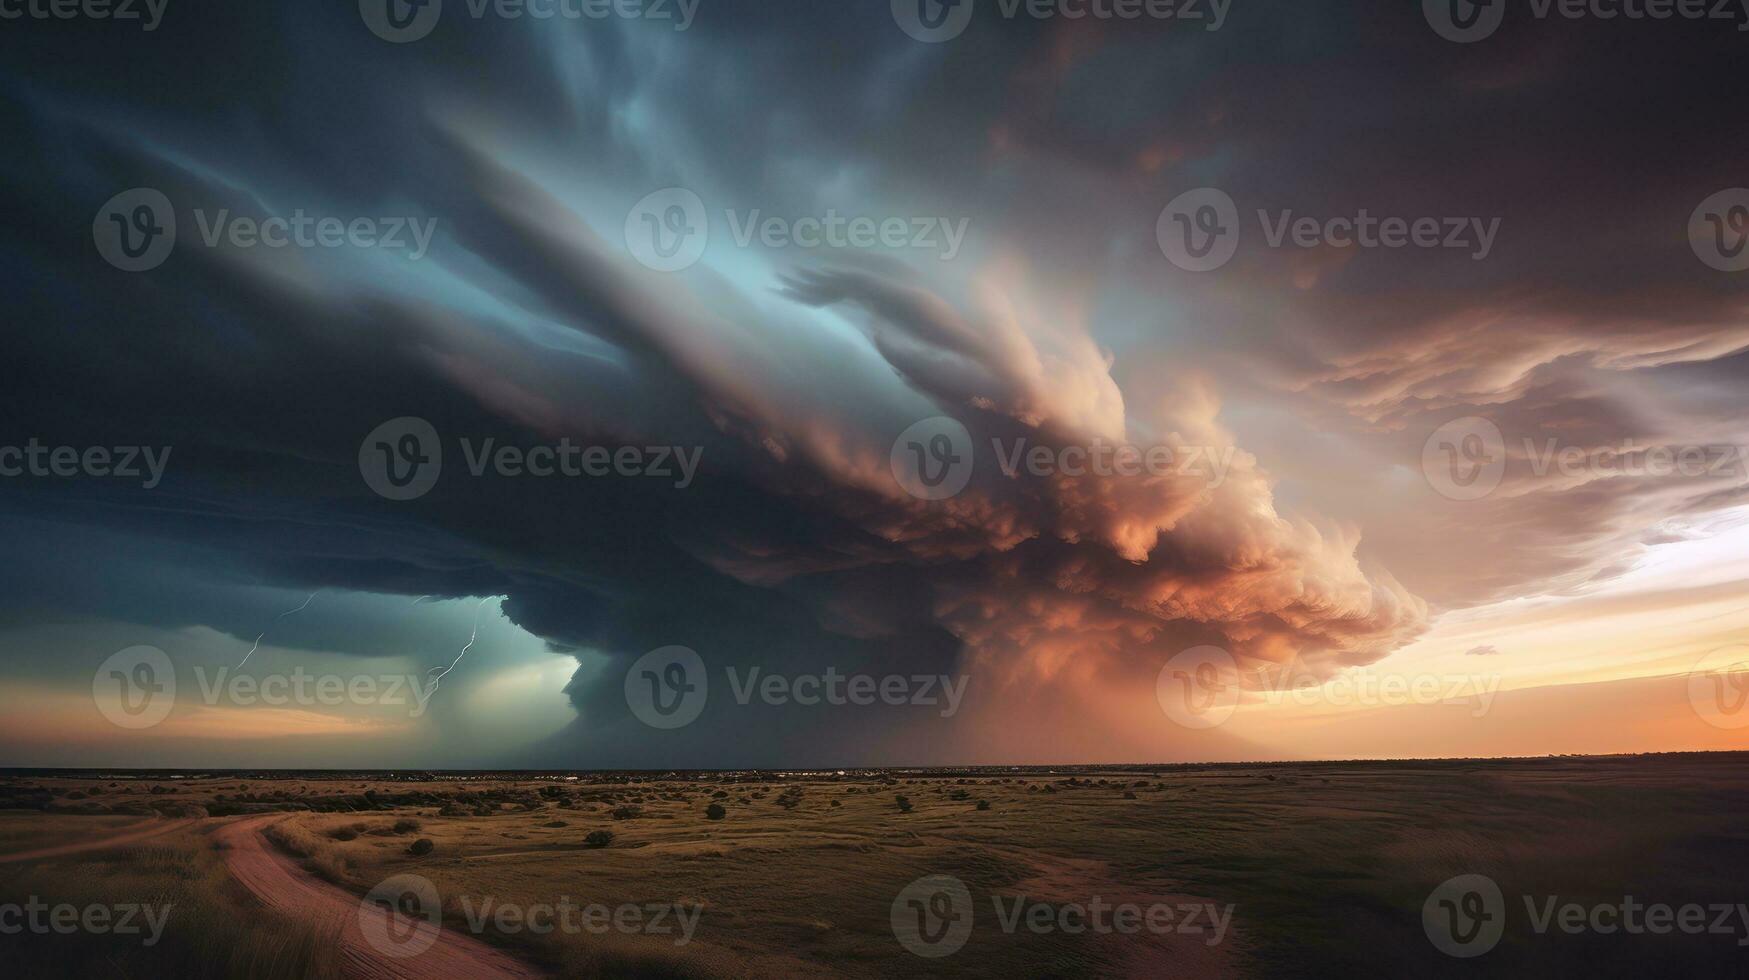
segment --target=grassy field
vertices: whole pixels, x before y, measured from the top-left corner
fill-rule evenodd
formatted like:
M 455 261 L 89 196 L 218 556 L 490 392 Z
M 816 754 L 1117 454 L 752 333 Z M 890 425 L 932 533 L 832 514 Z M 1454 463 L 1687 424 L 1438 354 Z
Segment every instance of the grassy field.
M 107 976 L 333 976 L 321 936 L 256 912 L 209 844 L 213 827 L 246 814 L 281 813 L 267 837 L 318 877 L 360 895 L 394 874 L 416 874 L 436 886 L 446 928 L 465 929 L 547 971 L 574 976 L 972 976 L 1509 974 L 1585 970 L 1604 975 L 1736 975 L 1749 957 L 1749 922 L 1726 934 L 1536 933 L 1524 902 L 1711 904 L 1749 902 L 1749 758 L 1726 754 L 1595 759 L 813 775 L 748 773 L 661 778 L 619 777 L 392 780 L 262 778 L 86 779 L 16 775 L 1 785 L 0 854 L 113 831 L 161 815 L 189 821 L 173 833 L 136 846 L 7 865 L 0 902 L 173 901 L 176 910 L 155 949 L 81 935 L 4 936 L 26 966 L 91 961 Z M 1423 930 L 1422 907 L 1435 885 L 1465 873 L 1496 880 L 1506 901 L 1504 936 L 1487 955 L 1464 961 L 1439 952 Z M 895 938 L 891 909 L 909 884 L 935 874 L 963 881 L 972 902 L 971 932 L 953 955 L 920 960 Z M 512 920 L 469 926 L 484 908 L 551 906 L 563 899 L 582 906 L 696 909 L 696 933 L 624 930 L 536 933 Z M 1096 903 L 1176 910 L 1173 927 L 1130 935 L 1071 930 L 1059 913 Z M 1217 934 L 1212 918 L 1230 908 L 1232 921 Z

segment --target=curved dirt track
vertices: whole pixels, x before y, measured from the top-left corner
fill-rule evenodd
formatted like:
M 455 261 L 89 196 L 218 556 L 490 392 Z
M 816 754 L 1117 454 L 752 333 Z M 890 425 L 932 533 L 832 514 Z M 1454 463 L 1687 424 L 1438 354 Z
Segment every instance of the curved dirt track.
M 545 975 L 470 936 L 362 902 L 358 896 L 312 876 L 266 841 L 261 830 L 284 816 L 269 816 L 242 819 L 221 827 L 214 835 L 232 875 L 266 905 L 298 919 L 315 923 L 322 933 L 334 935 L 347 976 L 363 979 L 396 978 L 407 980 L 466 978 L 533 978 Z M 429 947 L 405 958 L 390 955 L 365 939 L 365 922 L 413 948 L 429 942 Z
M 24 861 L 32 861 L 126 845 L 158 837 L 194 823 L 193 819 L 149 819 L 139 823 L 128 825 L 105 837 L 0 855 L 0 864 Z

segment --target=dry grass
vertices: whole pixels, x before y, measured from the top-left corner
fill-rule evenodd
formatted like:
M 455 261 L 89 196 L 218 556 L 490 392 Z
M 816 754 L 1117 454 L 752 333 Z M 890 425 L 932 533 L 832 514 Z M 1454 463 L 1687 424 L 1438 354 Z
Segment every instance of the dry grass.
M 9 866 L 0 886 L 0 901 L 22 903 L 34 896 L 52 904 L 94 905 L 145 904 L 170 907 L 163 934 L 155 945 L 144 946 L 145 936 L 39 933 L 27 931 L 6 937 L 6 973 L 21 977 L 69 977 L 73 976 L 227 978 L 258 980 L 328 979 L 342 976 L 329 937 L 317 935 L 305 924 L 283 920 L 258 908 L 243 916 L 237 910 L 249 907 L 250 899 L 229 877 L 206 836 L 190 831 L 111 852 L 80 855 L 21 869 Z
M 845 780 L 653 781 L 620 786 L 505 779 L 443 784 L 202 779 L 171 786 L 157 798 L 176 804 L 232 806 L 265 797 L 338 801 L 349 809 L 291 814 L 272 836 L 328 879 L 360 893 L 392 874 L 411 871 L 431 879 L 446 898 L 446 923 L 465 929 L 462 902 L 646 904 L 696 903 L 705 907 L 694 942 L 678 948 L 669 936 L 503 933 L 490 925 L 482 937 L 569 976 L 890 976 L 1085 975 L 1122 969 L 1129 951 L 1106 936 L 1006 933 L 995 927 L 988 896 L 1016 894 L 1047 880 L 1109 895 L 1179 893 L 1238 905 L 1232 966 L 1258 975 L 1415 975 L 1681 971 L 1705 976 L 1737 961 L 1730 937 L 1607 938 L 1511 936 L 1483 961 L 1451 961 L 1434 952 L 1420 930 L 1420 906 L 1430 888 L 1456 873 L 1487 873 L 1508 893 L 1672 902 L 1738 901 L 1749 868 L 1749 831 L 1737 817 L 1749 803 L 1749 774 L 1738 756 L 1645 759 L 1306 765 Z M 892 900 L 904 885 L 926 874 L 950 874 L 966 882 L 978 903 L 978 926 L 964 952 L 924 964 L 897 946 L 887 919 Z M 0 817 L 0 839 L 25 839 L 15 821 L 107 821 L 117 817 Z M 367 790 L 379 801 L 393 794 L 429 794 L 420 804 L 362 809 Z M 175 864 L 141 857 L 141 880 L 176 878 Z M 416 836 L 434 841 L 433 853 L 414 858 L 406 847 Z M 598 830 L 615 834 L 610 847 L 591 848 L 585 838 Z M 60 794 L 79 782 L 36 780 Z M 704 816 L 713 801 L 728 810 L 722 821 Z M 212 952 L 230 970 L 237 954 Z

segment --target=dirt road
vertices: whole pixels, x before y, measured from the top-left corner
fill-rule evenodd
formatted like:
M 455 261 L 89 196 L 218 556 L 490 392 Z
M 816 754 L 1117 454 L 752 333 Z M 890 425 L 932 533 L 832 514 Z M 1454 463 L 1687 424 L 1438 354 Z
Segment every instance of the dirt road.
M 545 975 L 471 936 L 362 902 L 358 896 L 309 874 L 266 841 L 261 831 L 282 816 L 246 818 L 221 827 L 214 835 L 232 875 L 267 906 L 301 920 L 314 922 L 323 933 L 335 935 L 346 974 L 359 980 L 479 978 L 533 978 Z

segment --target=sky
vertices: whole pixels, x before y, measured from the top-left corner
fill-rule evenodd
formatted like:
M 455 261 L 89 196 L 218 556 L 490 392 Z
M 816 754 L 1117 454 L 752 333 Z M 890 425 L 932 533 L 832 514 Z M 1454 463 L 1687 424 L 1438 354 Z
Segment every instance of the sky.
M 0 766 L 718 768 L 1529 755 L 1749 748 L 1749 251 L 1749 134 L 1739 82 L 1747 12 L 1733 20 L 1594 16 L 1441 4 L 810 2 L 221 4 L 169 1 L 132 19 L 22 15 L 0 26 L 7 380 L 0 397 Z

